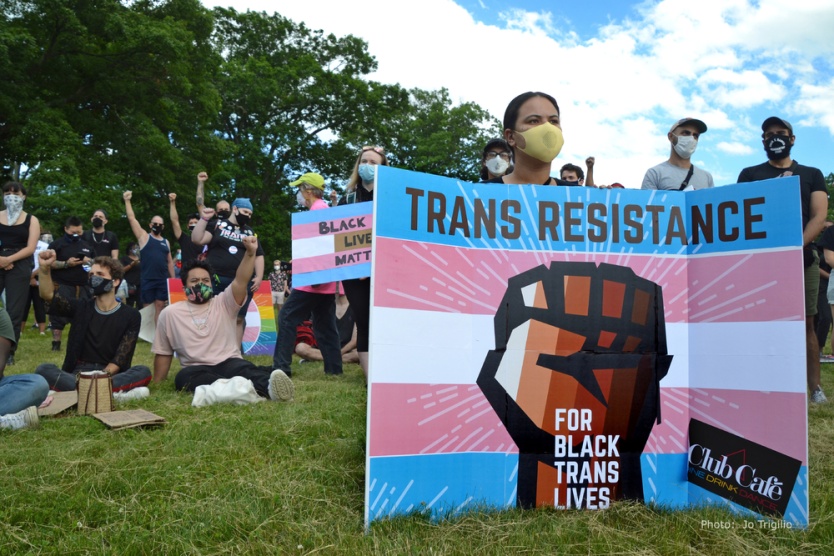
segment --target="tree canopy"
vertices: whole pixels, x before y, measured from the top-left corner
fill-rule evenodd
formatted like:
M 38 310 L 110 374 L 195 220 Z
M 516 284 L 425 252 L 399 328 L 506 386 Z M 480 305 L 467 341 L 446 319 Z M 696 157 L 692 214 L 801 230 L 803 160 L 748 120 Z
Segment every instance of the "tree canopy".
M 26 206 L 56 233 L 67 216 L 78 215 L 85 222 L 96 208 L 110 209 L 110 228 L 126 240 L 131 236 L 124 214 L 120 192 L 133 189 L 136 214 L 143 223 L 156 213 L 167 217 L 167 192 L 177 192 L 180 216 L 192 211 L 197 172 L 205 170 L 211 175 L 205 191 L 209 205 L 222 198 L 249 197 L 255 207 L 253 223 L 269 257 L 290 256 L 289 214 L 296 208 L 289 183 L 304 171 L 319 171 L 336 190 L 346 182 L 361 144 L 382 144 L 394 166 L 477 181 L 480 148 L 501 130 L 497 120 L 473 102 L 454 103 L 447 90 L 428 91 L 378 83 L 366 77 L 377 68 L 365 42 L 353 36 L 339 37 L 309 28 L 277 14 L 204 8 L 198 0 L 0 0 L 0 69 L 5 77 L 0 93 L 0 160 L 5 178 L 21 181 L 30 189 Z

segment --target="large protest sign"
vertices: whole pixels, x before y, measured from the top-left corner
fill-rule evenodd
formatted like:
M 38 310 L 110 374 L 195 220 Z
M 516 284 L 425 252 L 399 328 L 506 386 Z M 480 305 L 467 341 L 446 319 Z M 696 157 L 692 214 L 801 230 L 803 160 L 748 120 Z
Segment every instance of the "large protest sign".
M 474 507 L 554 506 L 568 508 L 604 508 L 616 499 L 636 499 L 681 508 L 705 503 L 722 504 L 740 512 L 755 512 L 802 527 L 808 524 L 807 433 L 802 244 L 798 179 L 787 178 L 686 193 L 476 184 L 382 167 L 378 172 L 373 226 L 372 301 L 366 493 L 366 521 L 423 509 L 438 515 Z

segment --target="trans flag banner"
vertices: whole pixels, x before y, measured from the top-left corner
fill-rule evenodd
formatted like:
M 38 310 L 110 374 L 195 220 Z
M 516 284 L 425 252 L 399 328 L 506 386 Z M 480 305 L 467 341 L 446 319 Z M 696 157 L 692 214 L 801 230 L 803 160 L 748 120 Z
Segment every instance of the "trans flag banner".
M 325 210 L 301 212 L 292 214 L 293 286 L 305 286 L 370 276 L 371 267 L 372 213 L 373 203 L 360 203 L 335 207 Z
M 680 508 L 706 504 L 724 505 L 741 514 L 802 527 L 808 524 L 808 471 L 803 268 L 799 183 L 795 177 L 688 192 L 476 184 L 380 166 L 373 211 L 371 262 L 372 285 L 366 481 L 366 522 L 418 510 L 444 516 L 469 509 L 550 506 L 568 509 L 605 509 L 615 500 L 632 499 Z

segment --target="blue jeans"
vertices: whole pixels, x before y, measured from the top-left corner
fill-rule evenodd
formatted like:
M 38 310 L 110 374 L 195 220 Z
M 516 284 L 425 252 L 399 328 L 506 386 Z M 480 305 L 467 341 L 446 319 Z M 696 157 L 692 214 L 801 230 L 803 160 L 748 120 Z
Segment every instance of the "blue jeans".
M 14 414 L 31 406 L 39 406 L 47 397 L 49 390 L 47 381 L 41 376 L 34 374 L 22 374 L 6 376 L 0 380 L 0 415 Z
M 292 357 L 295 347 L 298 325 L 312 315 L 314 335 L 324 361 L 324 369 L 326 374 L 342 374 L 342 362 L 339 336 L 335 311 L 335 295 L 312 293 L 295 289 L 287 298 L 279 315 L 278 336 L 274 352 L 273 365 L 275 369 L 280 369 L 290 376 Z
M 103 370 L 105 365 L 89 363 L 79 364 L 72 373 L 67 373 L 53 363 L 45 363 L 38 366 L 35 372 L 46 380 L 49 385 L 56 391 L 72 391 L 76 389 L 76 383 L 77 373 L 94 370 Z M 150 382 L 152 377 L 149 367 L 141 365 L 136 365 L 114 374 L 112 378 L 112 388 L 114 392 L 127 391 L 142 386 L 147 386 Z

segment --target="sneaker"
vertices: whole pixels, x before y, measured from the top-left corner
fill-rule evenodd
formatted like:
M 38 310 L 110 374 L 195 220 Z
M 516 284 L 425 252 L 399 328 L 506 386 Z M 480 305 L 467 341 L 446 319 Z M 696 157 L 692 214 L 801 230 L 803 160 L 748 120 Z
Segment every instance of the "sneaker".
M 11 429 L 37 428 L 39 424 L 37 409 L 35 406 L 31 406 L 17 413 L 1 416 L 0 417 L 0 428 Z
M 274 369 L 270 375 L 268 390 L 269 396 L 271 400 L 282 401 L 291 401 L 294 396 L 294 385 L 291 379 L 280 369 Z
M 822 387 L 818 387 L 811 395 L 810 402 L 816 404 L 820 404 L 827 403 L 827 398 L 821 388 Z
M 144 387 L 139 387 L 126 391 L 113 392 L 113 397 L 115 401 L 120 402 L 143 399 L 150 397 L 150 392 L 148 388 L 143 386 Z
M 833 363 L 834 361 L 834 355 L 831 355 L 820 353 L 820 363 Z

